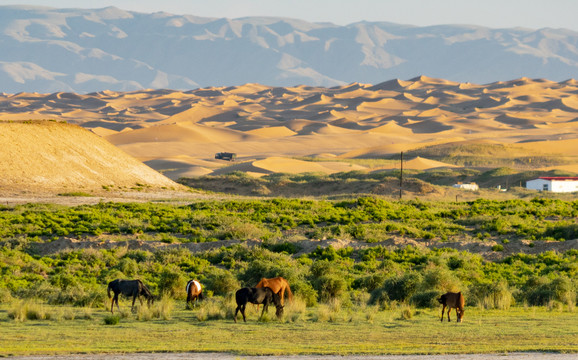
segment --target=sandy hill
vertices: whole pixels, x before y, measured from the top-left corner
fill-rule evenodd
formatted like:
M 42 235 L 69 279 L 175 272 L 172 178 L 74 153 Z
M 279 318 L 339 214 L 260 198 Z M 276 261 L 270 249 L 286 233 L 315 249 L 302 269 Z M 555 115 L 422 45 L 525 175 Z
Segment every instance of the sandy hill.
M 528 150 L 528 157 L 543 154 L 549 161 L 533 162 L 528 158 L 526 167 L 545 168 L 578 169 L 578 82 L 571 80 L 561 82 L 524 78 L 481 85 L 420 76 L 409 80 L 391 80 L 375 85 L 354 83 L 349 85 L 332 87 L 297 86 L 284 88 L 253 84 L 238 86 L 205 88 L 188 91 L 164 90 L 147 90 L 127 92 L 104 91 L 86 94 L 57 93 L 49 94 L 32 93 L 0 94 L 0 120 L 31 119 L 52 119 L 80 125 L 107 140 L 130 155 L 172 178 L 236 171 L 259 174 L 275 172 L 332 172 L 343 165 L 314 163 L 296 163 L 293 159 L 313 156 L 321 160 L 338 158 L 343 161 L 354 158 L 382 158 L 426 147 L 454 144 L 462 146 L 484 142 L 516 146 Z M 443 159 L 416 154 L 426 159 L 407 165 L 422 169 L 453 165 L 446 157 L 441 164 L 430 161 Z M 238 164 L 215 159 L 215 152 L 237 152 Z
M 66 192 L 93 191 L 102 191 L 105 187 L 114 189 L 147 188 L 169 188 L 178 189 L 179 185 L 120 150 L 104 139 L 77 125 L 50 121 L 0 122 L 0 145 L 3 149 L 0 153 L 0 190 L 17 189 L 22 191 L 51 190 Z

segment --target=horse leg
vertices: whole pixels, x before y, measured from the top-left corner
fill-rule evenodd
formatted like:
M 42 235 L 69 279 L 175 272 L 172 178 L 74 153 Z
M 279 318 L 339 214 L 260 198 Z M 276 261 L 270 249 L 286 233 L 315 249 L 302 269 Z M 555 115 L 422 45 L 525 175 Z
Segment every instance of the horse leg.
M 444 313 L 446 306 L 447 305 L 443 305 L 442 309 L 441 318 L 441 322 L 443 322 L 444 318 Z
M 244 305 L 242 305 L 241 311 L 243 318 L 244 322 L 246 322 L 246 317 L 245 313 L 246 305 L 245 303 Z
M 234 321 L 236 324 L 237 320 L 237 315 L 240 309 L 241 305 L 238 305 L 235 311 L 234 317 Z
M 111 313 L 113 313 L 113 307 L 116 302 L 116 304 L 117 308 L 120 313 L 119 300 L 119 295 L 121 294 L 115 294 L 112 301 L 111 308 Z
M 134 307 L 137 296 L 135 295 L 134 294 L 131 308 L 131 312 L 134 312 Z M 140 298 L 139 299 L 140 301 Z M 141 304 L 142 306 L 142 303 Z
M 448 306 L 447 316 L 448 318 L 448 322 L 451 322 L 450 315 L 451 310 L 452 308 Z
M 110 310 L 113 315 L 114 298 L 114 296 L 111 300 L 111 310 Z
M 282 287 L 278 294 L 279 295 L 280 295 L 281 306 L 282 305 L 284 305 L 284 295 L 285 289 L 283 288 Z
M 265 312 L 268 312 L 268 303 L 266 302 L 263 304 L 263 308 L 260 319 L 262 318 Z

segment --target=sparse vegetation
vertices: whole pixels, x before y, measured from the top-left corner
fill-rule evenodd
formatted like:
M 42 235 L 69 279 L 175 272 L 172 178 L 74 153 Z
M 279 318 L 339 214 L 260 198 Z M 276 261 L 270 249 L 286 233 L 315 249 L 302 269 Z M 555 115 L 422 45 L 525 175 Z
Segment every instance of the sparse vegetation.
M 563 242 L 574 234 L 573 220 L 578 216 L 578 202 L 542 198 L 504 201 L 480 200 L 465 202 L 389 201 L 372 196 L 337 201 L 283 199 L 202 201 L 184 205 L 141 203 L 104 203 L 72 207 L 32 204 L 0 208 L 0 319 L 4 311 L 8 323 L 93 321 L 112 325 L 122 321 L 123 329 L 138 329 L 143 321 L 150 324 L 161 321 L 175 328 L 192 321 L 217 329 L 230 320 L 235 307 L 232 295 L 239 287 L 255 285 L 261 277 L 282 276 L 289 280 L 296 300 L 287 310 L 282 322 L 269 315 L 260 325 L 279 332 L 294 323 L 321 331 L 323 323 L 337 324 L 344 329 L 354 324 L 360 329 L 372 329 L 380 324 L 402 321 L 412 328 L 437 320 L 437 297 L 443 292 L 461 290 L 465 295 L 468 308 L 466 319 L 477 311 L 500 311 L 538 306 L 569 314 L 572 319 L 577 300 L 578 251 L 507 254 L 490 261 L 477 254 L 442 247 L 451 238 L 496 244 L 493 252 L 505 253 L 508 246 L 530 238 L 534 244 L 547 240 Z M 116 278 L 140 278 L 159 298 L 152 307 L 138 306 L 134 315 L 129 312 L 126 298 L 117 319 L 109 315 L 105 284 Z M 186 280 L 196 277 L 204 284 L 207 299 L 196 308 L 183 313 Z M 305 242 L 318 241 L 324 238 L 374 245 L 369 247 L 304 246 Z M 95 248 L 51 250 L 51 245 L 65 238 L 74 238 Z M 237 244 L 192 253 L 186 244 L 208 242 L 225 245 L 227 240 L 237 240 Z M 388 238 L 411 239 L 417 246 L 390 248 L 378 243 Z M 127 239 L 138 239 L 141 245 L 151 243 L 171 244 L 148 250 L 129 248 Z M 99 249 L 95 246 L 107 240 L 117 241 L 117 246 Z M 417 244 L 434 241 L 440 247 L 428 249 Z M 214 340 L 220 337 L 211 331 Z
M 288 174 L 276 173 L 257 178 L 238 171 L 219 176 L 210 175 L 194 178 L 180 178 L 178 182 L 189 187 L 213 192 L 270 198 L 281 197 L 297 198 L 308 197 L 325 197 L 335 199 L 368 195 L 394 199 L 399 199 L 399 181 L 400 173 L 398 169 L 381 170 L 370 167 L 371 171 L 355 171 L 330 174 L 314 173 Z M 491 198 L 496 199 L 511 199 L 536 197 L 537 192 L 525 190 L 525 183 L 540 176 L 577 176 L 577 174 L 558 170 L 546 171 L 508 167 L 498 168 L 444 168 L 421 171 L 404 169 L 403 197 L 415 198 L 448 199 L 459 197 L 463 199 Z M 459 183 L 477 183 L 481 190 L 477 192 L 467 192 L 454 190 L 451 185 Z M 549 193 L 539 195 L 544 197 L 561 198 L 560 194 Z M 563 194 L 564 199 L 578 198 L 578 194 Z M 378 164 L 389 160 L 370 159 Z M 341 161 L 359 162 L 359 160 L 343 159 Z M 507 189 L 507 193 L 498 191 Z

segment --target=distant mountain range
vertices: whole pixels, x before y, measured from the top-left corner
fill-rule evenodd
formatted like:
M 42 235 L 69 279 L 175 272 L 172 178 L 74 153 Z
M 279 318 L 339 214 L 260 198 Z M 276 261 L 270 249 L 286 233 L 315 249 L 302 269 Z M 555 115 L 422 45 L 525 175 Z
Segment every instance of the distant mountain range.
M 562 29 L 492 29 L 478 26 L 458 25 L 419 27 L 383 22 L 361 22 L 343 26 L 327 23 L 314 23 L 288 18 L 254 17 L 234 19 L 207 18 L 159 13 L 150 14 L 127 11 L 112 7 L 92 10 L 21 6 L 0 6 L 0 92 L 14 93 L 23 91 L 49 93 L 60 91 L 84 93 L 103 90 L 128 91 L 149 88 L 192 89 L 211 86 L 231 86 L 249 83 L 257 83 L 273 86 L 311 85 L 328 87 L 356 82 L 375 84 L 391 79 L 409 79 L 421 74 L 455 81 L 481 84 L 524 77 L 541 78 L 557 81 L 578 77 L 578 32 Z

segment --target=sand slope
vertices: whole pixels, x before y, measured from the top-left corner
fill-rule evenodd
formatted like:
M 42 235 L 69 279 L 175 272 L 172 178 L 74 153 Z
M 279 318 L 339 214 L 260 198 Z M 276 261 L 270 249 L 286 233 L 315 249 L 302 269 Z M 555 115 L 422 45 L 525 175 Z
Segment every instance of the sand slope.
M 0 122 L 0 145 L 3 149 L 0 153 L 0 189 L 40 189 L 75 192 L 80 191 L 102 191 L 104 187 L 111 187 L 115 189 L 139 187 L 150 188 L 179 188 L 180 186 L 117 148 L 102 138 L 76 125 L 46 121 L 36 122 Z
M 0 94 L 0 120 L 31 119 L 53 119 L 81 125 L 107 140 L 135 158 L 175 179 L 180 176 L 212 173 L 222 167 L 234 169 L 240 166 L 214 159 L 214 153 L 224 151 L 237 153 L 239 162 L 251 162 L 249 173 L 324 171 L 330 174 L 336 166 L 302 164 L 296 165 L 292 158 L 322 154 L 332 157 L 349 158 L 377 158 L 431 145 L 468 141 L 489 141 L 502 144 L 516 144 L 530 151 L 578 157 L 578 82 L 571 80 L 558 83 L 546 80 L 522 78 L 483 85 L 456 82 L 421 76 L 408 80 L 396 79 L 373 85 L 357 83 L 330 88 L 301 86 L 283 88 L 254 84 L 240 86 L 197 89 L 192 91 L 148 90 L 121 93 L 108 91 L 81 95 L 68 93 L 40 94 L 34 93 Z M 416 168 L 424 169 L 441 166 L 424 160 Z M 160 160 L 179 158 L 180 165 Z M 566 170 L 574 165 L 565 163 Z

